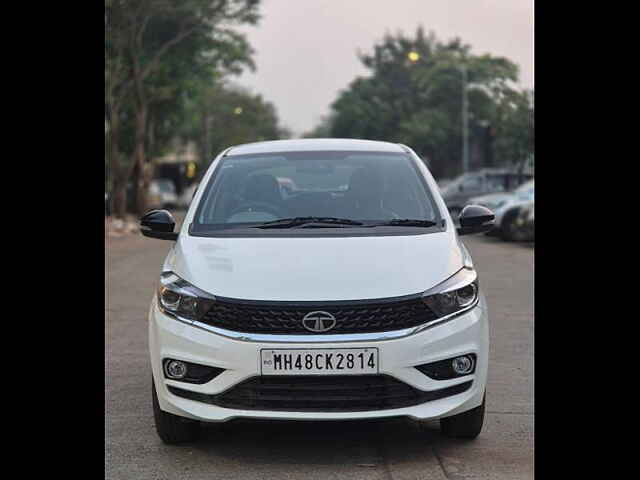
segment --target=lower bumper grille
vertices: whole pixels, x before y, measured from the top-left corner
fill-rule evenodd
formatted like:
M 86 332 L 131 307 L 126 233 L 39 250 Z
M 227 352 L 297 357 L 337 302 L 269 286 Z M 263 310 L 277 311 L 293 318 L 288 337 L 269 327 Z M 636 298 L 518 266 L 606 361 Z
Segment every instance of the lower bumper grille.
M 169 391 L 175 395 L 185 398 L 226 408 L 254 410 L 287 411 L 343 412 L 384 410 L 408 407 L 462 393 L 471 387 L 472 381 L 433 391 L 421 391 L 389 376 L 383 375 L 368 375 L 366 376 L 300 376 L 254 377 L 243 382 L 220 394 L 209 395 L 169 386 Z

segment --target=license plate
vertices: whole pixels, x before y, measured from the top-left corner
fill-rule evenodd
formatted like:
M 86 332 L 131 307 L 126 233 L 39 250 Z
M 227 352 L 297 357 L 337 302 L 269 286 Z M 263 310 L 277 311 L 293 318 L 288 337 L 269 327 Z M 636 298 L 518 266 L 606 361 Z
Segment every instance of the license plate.
M 377 374 L 379 370 L 377 348 L 355 348 L 349 349 L 264 349 L 260 351 L 261 375 L 350 375 Z

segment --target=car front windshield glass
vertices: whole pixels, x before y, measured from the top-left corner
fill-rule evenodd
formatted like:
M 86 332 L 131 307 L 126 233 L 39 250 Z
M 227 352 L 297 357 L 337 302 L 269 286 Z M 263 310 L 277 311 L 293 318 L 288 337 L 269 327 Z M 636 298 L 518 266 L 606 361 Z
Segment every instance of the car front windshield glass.
M 302 217 L 311 217 L 348 220 L 372 224 L 398 219 L 412 219 L 439 222 L 441 218 L 427 184 L 411 156 L 405 153 L 342 151 L 305 151 L 262 154 L 235 155 L 224 157 L 208 183 L 195 215 L 194 225 L 214 230 L 248 227 L 255 228 L 263 223 Z

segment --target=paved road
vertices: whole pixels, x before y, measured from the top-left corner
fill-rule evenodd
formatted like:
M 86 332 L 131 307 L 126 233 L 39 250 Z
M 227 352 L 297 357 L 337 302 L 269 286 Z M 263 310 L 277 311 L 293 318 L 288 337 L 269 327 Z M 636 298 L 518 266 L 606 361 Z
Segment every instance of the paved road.
M 192 445 L 172 447 L 163 445 L 154 430 L 150 392 L 150 369 L 148 360 L 146 310 L 169 243 L 137 236 L 109 239 L 106 243 L 107 308 L 105 325 L 106 345 L 105 400 L 105 474 L 108 479 L 346 479 L 533 479 L 533 247 L 526 245 L 505 243 L 486 236 L 466 237 L 465 241 L 474 258 L 491 312 L 491 346 L 485 427 L 480 437 L 473 442 L 453 441 L 440 436 L 437 421 L 421 430 L 413 421 L 402 419 L 361 422 L 292 422 L 234 421 L 219 429 L 206 428 L 202 440 Z

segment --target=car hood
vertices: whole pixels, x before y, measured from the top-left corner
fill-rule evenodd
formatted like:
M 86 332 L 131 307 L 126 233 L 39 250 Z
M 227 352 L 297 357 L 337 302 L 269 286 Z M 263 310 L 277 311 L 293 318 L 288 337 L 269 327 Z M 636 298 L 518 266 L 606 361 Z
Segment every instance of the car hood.
M 405 236 L 327 237 L 264 237 L 254 238 L 196 237 L 183 233 L 168 254 L 163 269 L 172 271 L 198 288 L 217 296 L 251 300 L 314 301 L 369 299 L 400 296 L 422 292 L 438 284 L 463 267 L 463 256 L 454 231 Z

